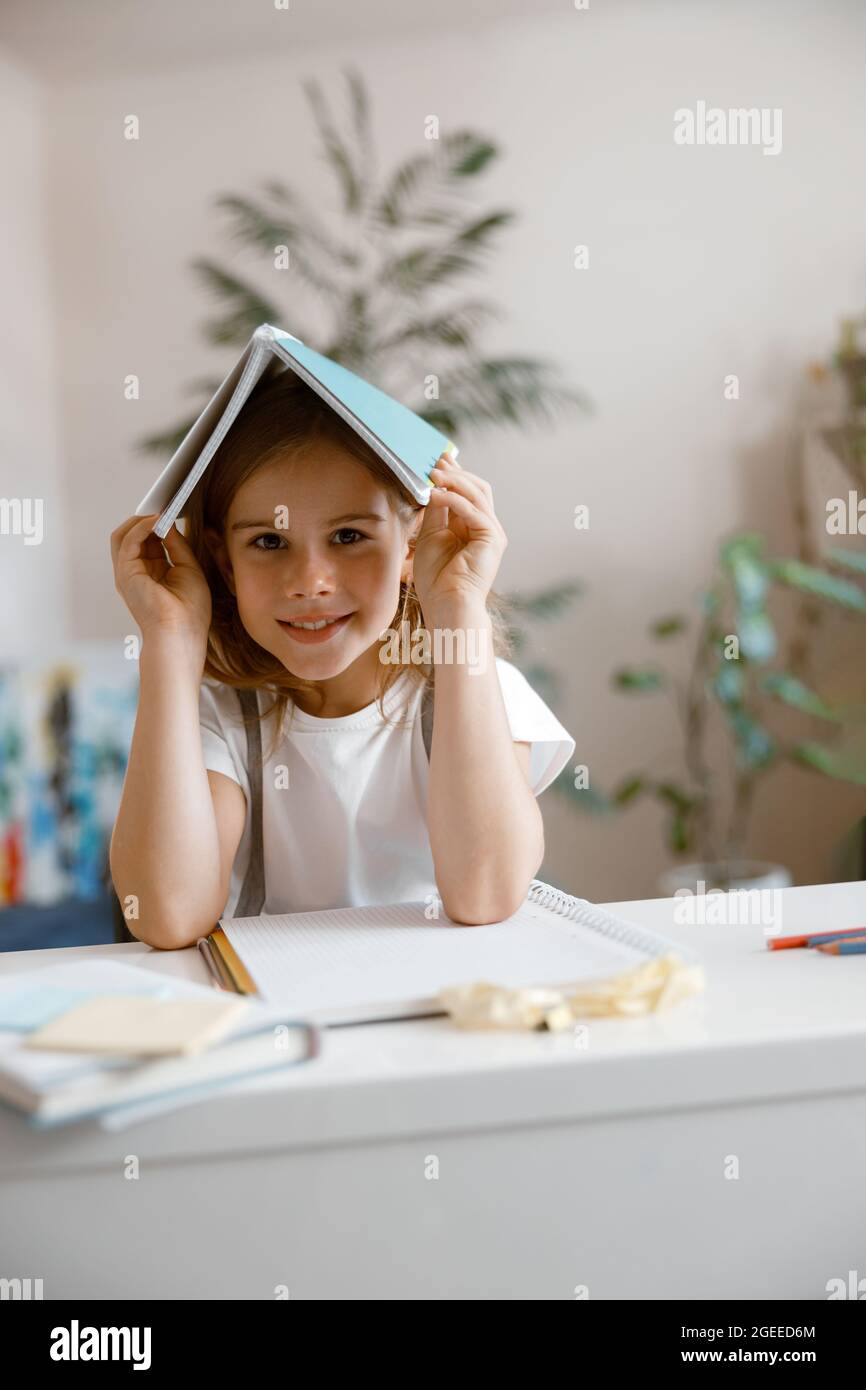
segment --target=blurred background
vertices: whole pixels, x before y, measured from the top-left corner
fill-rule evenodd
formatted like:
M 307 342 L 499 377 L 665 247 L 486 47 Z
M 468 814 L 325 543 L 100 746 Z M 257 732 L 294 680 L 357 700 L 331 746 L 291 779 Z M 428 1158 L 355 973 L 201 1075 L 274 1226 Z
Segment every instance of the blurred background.
M 656 896 L 682 885 L 811 883 L 866 877 L 866 491 L 866 185 L 864 173 L 866 10 L 854 0 L 705 3 L 441 1 L 433 8 L 380 0 L 207 1 L 6 0 L 0 12 L 0 172 L 5 193 L 0 281 L 6 328 L 0 348 L 0 588 L 0 950 L 91 942 L 122 932 L 107 875 L 107 848 L 135 714 L 136 629 L 113 587 L 108 535 L 136 506 L 259 322 L 271 321 L 389 390 L 457 438 L 463 465 L 489 479 L 509 541 L 496 589 L 511 598 L 516 661 L 576 739 L 575 762 L 544 795 L 547 881 L 599 902 Z

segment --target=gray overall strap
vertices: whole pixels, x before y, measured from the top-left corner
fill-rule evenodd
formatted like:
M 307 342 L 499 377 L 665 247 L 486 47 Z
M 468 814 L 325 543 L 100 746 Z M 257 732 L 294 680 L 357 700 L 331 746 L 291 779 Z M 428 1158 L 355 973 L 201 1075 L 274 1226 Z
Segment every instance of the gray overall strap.
M 246 727 L 247 765 L 251 797 L 250 816 L 250 853 L 248 866 L 234 915 L 240 917 L 259 915 L 263 909 L 265 898 L 265 885 L 263 841 L 262 736 L 258 707 L 257 692 L 253 690 L 236 690 Z
M 425 748 L 429 762 L 432 740 L 434 705 L 433 696 L 434 692 L 432 683 L 426 687 L 422 696 L 421 709 L 422 733 Z

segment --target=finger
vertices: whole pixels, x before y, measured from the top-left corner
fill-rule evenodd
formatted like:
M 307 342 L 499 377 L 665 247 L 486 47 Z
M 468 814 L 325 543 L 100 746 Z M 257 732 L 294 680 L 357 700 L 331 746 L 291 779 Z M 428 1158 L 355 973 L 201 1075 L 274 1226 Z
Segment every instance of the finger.
M 461 468 L 457 462 L 449 459 L 449 463 L 453 464 L 454 469 L 460 469 L 459 477 L 468 479 L 474 483 L 489 499 L 491 506 L 493 505 L 493 492 L 492 487 L 488 480 L 473 472 Z M 452 476 L 459 476 L 455 474 Z
M 439 509 L 443 506 L 451 508 L 474 536 L 492 536 L 495 532 L 495 527 L 490 523 L 495 521 L 487 511 L 478 506 L 467 497 L 456 491 L 447 491 L 436 489 L 431 495 L 431 503 L 435 502 Z
M 137 556 L 147 539 L 152 533 L 154 522 L 158 514 L 152 514 L 142 517 L 136 517 L 129 526 L 119 529 L 123 531 L 114 549 L 114 536 L 112 540 L 116 561 L 127 561 Z
M 437 467 L 431 471 L 431 479 L 438 485 L 450 490 L 456 490 L 467 496 L 481 509 L 494 514 L 492 490 L 482 479 L 464 470 L 457 473 Z
M 447 515 L 442 512 L 441 508 L 432 507 L 428 504 L 437 494 L 439 490 L 435 486 L 431 489 L 430 498 L 425 508 L 421 524 L 416 535 L 416 549 L 422 539 L 434 533 L 448 528 Z
M 163 542 L 173 565 L 190 565 L 199 568 L 198 559 L 188 541 L 173 522 Z
M 144 517 L 137 515 L 128 518 L 117 527 L 111 534 L 110 540 L 112 557 L 116 558 L 122 544 L 131 531 L 139 527 L 144 528 L 145 524 L 151 525 L 158 514 L 151 514 Z

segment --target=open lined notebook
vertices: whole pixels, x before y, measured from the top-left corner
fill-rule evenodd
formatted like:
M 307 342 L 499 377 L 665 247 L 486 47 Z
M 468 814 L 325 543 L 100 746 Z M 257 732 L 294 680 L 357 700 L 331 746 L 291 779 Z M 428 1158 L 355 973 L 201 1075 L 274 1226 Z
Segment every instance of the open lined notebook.
M 215 931 L 198 943 L 221 987 L 291 1008 L 295 1015 L 325 1026 L 445 1013 L 436 996 L 445 987 L 482 980 L 511 987 L 531 985 L 558 986 L 608 977 L 672 950 L 687 956 L 680 945 L 535 879 L 516 914 L 495 925 L 460 927 L 443 916 L 430 921 L 423 902 L 221 920 Z

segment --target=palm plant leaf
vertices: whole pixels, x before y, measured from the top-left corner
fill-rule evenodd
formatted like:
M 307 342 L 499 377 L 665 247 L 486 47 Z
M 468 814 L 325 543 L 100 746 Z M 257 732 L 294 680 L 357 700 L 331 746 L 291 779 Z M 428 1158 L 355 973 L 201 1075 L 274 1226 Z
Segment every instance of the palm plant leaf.
M 404 161 L 393 174 L 380 198 L 374 203 L 371 213 L 372 220 L 387 229 L 422 225 L 439 226 L 451 224 L 455 212 L 435 204 L 434 199 L 454 193 L 463 181 L 481 172 L 498 153 L 496 147 L 489 141 L 467 130 L 445 134 L 440 140 L 431 142 L 431 148 Z
M 271 253 L 277 245 L 287 245 L 300 274 L 319 290 L 332 291 L 332 285 L 324 271 L 315 265 L 317 255 L 324 255 L 336 265 L 351 270 L 356 269 L 360 263 L 357 251 L 334 240 L 320 223 L 305 207 L 302 200 L 289 189 L 283 189 L 281 200 L 284 205 L 271 212 L 246 198 L 228 194 L 218 195 L 214 204 L 231 218 L 230 230 L 236 240 Z
M 380 282 L 400 294 L 411 297 L 435 286 L 441 286 L 468 272 L 477 270 L 488 252 L 490 239 L 513 220 L 514 214 L 503 209 L 470 222 L 444 243 L 420 246 L 399 253 L 386 259 L 379 273 Z
M 181 424 L 166 431 L 146 436 L 140 442 L 139 446 L 143 452 L 149 455 L 170 456 L 174 454 L 198 418 L 199 412 L 194 416 Z
M 557 617 L 569 607 L 573 598 L 582 592 L 582 584 L 577 581 L 566 581 L 560 584 L 546 588 L 533 594 L 517 593 L 509 593 L 505 597 L 509 607 L 514 613 L 530 618 L 542 621 Z
M 212 344 L 244 346 L 258 326 L 264 322 L 277 322 L 279 310 L 250 286 L 207 259 L 199 258 L 192 263 L 192 268 L 206 286 L 219 297 L 227 301 L 228 307 L 222 318 L 212 319 L 204 328 L 206 337 Z
M 324 148 L 326 158 L 338 179 L 342 194 L 344 212 L 357 214 L 361 209 L 365 199 L 366 179 L 363 167 L 339 134 L 330 114 L 319 84 L 315 79 L 307 79 L 302 84 L 311 106 Z M 358 98 L 356 90 L 354 99 L 357 105 Z M 350 83 L 356 82 L 355 78 L 350 78 Z
M 475 360 L 454 374 L 443 375 L 440 381 L 440 399 L 418 408 L 417 413 L 447 434 L 458 434 L 463 427 L 485 423 L 508 424 L 520 427 L 529 419 L 549 423 L 559 412 L 576 407 L 588 408 L 588 402 L 582 394 L 556 381 L 551 364 L 534 359 L 513 358 Z
M 374 343 L 375 351 L 386 353 L 415 345 L 424 347 L 432 343 L 445 348 L 470 349 L 475 334 L 483 322 L 497 316 L 499 311 L 494 306 L 478 301 L 464 301 L 428 318 L 418 317 L 411 318 L 400 328 L 395 329 Z

